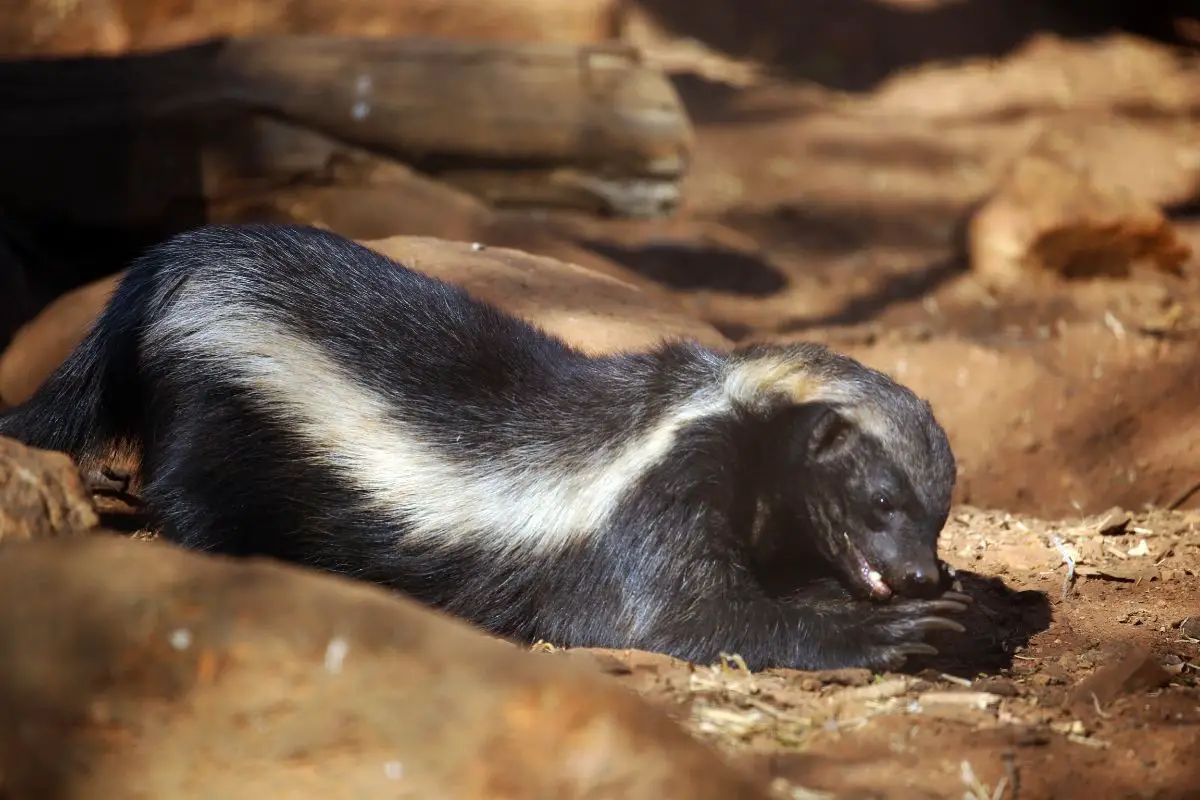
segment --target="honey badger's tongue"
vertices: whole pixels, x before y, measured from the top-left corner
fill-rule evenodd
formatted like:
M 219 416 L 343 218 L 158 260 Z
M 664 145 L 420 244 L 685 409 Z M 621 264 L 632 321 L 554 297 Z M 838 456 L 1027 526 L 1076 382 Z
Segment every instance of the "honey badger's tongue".
M 882 577 L 879 571 L 873 569 L 869 562 L 859 549 L 854 544 L 846 533 L 845 538 L 849 553 L 854 560 L 860 576 L 869 588 L 872 597 L 879 599 L 887 599 L 892 595 L 892 591 Z

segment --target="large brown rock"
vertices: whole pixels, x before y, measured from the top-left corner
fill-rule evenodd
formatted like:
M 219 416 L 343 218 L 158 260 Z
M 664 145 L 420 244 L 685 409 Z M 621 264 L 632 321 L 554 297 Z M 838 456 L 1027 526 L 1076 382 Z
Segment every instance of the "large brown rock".
M 1069 163 L 1044 145 L 1017 160 L 989 201 L 985 202 L 969 222 L 969 244 L 973 270 L 987 281 L 1001 287 L 1040 276 L 1067 278 L 1126 277 L 1137 264 L 1145 264 L 1176 273 L 1192 254 L 1160 209 L 1122 186 L 1098 182 L 1086 165 Z
M 415 35 L 483 40 L 582 43 L 601 42 L 614 36 L 619 3 L 615 0 L 360 0 L 351 4 L 327 0 L 249 0 L 238 2 L 174 3 L 155 0 L 6 0 L 0 20 L 0 57 L 13 58 L 47 55 L 116 55 L 127 52 L 184 45 L 213 37 L 282 34 L 358 35 L 375 37 Z
M 75 535 L 89 532 L 97 527 L 99 519 L 88 492 L 72 460 L 66 454 L 30 448 L 12 439 L 0 437 L 0 542 Z
M 9 345 L 0 357 L 0 399 L 6 406 L 15 406 L 29 398 L 49 375 L 70 353 L 82 339 L 114 290 L 120 275 L 111 275 L 77 288 L 60 296 L 40 311 L 36 317 L 17 331 Z
M 665 294 L 580 266 L 511 249 L 494 247 L 479 249 L 469 243 L 445 241 L 426 237 L 400 236 L 363 243 L 417 270 L 466 288 L 469 293 L 528 320 L 589 353 L 598 354 L 648 347 L 667 338 L 690 338 L 719 348 L 729 343 L 717 330 L 687 314 L 682 306 Z
M 678 301 L 644 281 L 623 278 L 617 265 L 592 268 L 515 250 L 490 246 L 478 251 L 472 243 L 417 236 L 397 236 L 363 243 L 374 249 L 426 273 L 466 288 L 470 293 L 533 322 L 592 354 L 646 347 L 669 337 L 691 338 L 718 348 L 730 344 L 716 329 L 688 314 Z M 114 275 L 63 295 L 22 328 L 0 358 L 0 400 L 11 406 L 23 403 L 77 345 L 103 307 L 120 275 Z M 479 231 L 496 240 L 525 243 L 569 256 L 582 249 L 532 226 L 468 217 L 459 218 L 464 224 L 479 221 Z
M 228 560 L 192 553 L 165 544 L 99 537 L 0 545 L 0 693 L 0 773 L 6 800 L 313 797 L 332 798 L 765 798 L 767 793 L 630 691 L 571 662 L 522 652 L 380 588 L 264 560 Z

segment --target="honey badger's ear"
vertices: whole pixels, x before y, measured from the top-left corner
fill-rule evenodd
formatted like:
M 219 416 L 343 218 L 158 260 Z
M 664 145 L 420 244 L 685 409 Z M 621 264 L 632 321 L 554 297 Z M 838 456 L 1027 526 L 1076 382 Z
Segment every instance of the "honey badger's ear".
M 842 451 L 848 444 L 854 432 L 854 425 L 828 405 L 816 404 L 812 411 L 813 416 L 808 439 L 808 448 L 811 455 L 817 458 L 829 457 Z

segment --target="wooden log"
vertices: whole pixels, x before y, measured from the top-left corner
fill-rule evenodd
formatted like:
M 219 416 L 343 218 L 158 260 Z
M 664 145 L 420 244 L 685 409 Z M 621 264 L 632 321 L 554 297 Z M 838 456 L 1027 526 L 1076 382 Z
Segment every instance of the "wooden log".
M 212 42 L 162 53 L 126 57 L 0 62 L 0 208 L 104 223 L 124 219 L 140 224 L 172 204 L 196 204 L 213 199 L 205 164 L 214 152 L 235 165 L 247 161 L 246 153 L 283 148 L 305 160 L 303 136 L 279 134 L 281 124 L 328 136 L 336 144 L 402 159 L 433 175 L 452 174 L 459 185 L 494 203 L 593 209 L 626 217 L 668 214 L 677 203 L 693 135 L 687 113 L 666 76 L 642 63 L 629 48 L 459 43 L 437 40 L 370 40 L 300 37 Z M 280 122 L 273 127 L 252 122 L 260 112 Z
M 692 133 L 688 116 L 672 84 L 661 71 L 642 63 L 636 49 L 620 44 L 585 46 L 451 42 L 437 39 L 373 40 L 315 37 L 231 41 L 218 56 L 215 67 L 231 86 L 242 86 L 240 99 L 250 106 L 299 122 L 345 141 L 411 159 L 454 156 L 481 160 L 524 161 L 602 168 L 621 175 L 678 178 L 685 172 Z
M 163 53 L 123 57 L 0 62 L 0 136 L 6 139 L 193 114 L 229 106 L 280 116 L 342 140 L 410 160 L 445 158 L 586 166 L 626 175 L 678 178 L 685 172 L 692 134 L 689 117 L 672 85 L 662 72 L 641 62 L 637 50 L 623 45 L 583 46 L 535 44 L 468 43 L 426 38 L 376 40 L 341 37 L 269 37 L 206 43 Z

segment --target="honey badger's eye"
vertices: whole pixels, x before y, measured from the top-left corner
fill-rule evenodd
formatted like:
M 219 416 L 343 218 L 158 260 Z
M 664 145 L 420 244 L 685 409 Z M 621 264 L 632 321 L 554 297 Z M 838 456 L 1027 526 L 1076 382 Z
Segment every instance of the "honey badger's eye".
M 894 510 L 894 507 L 889 498 L 883 495 L 879 495 L 875 498 L 874 503 L 877 509 L 882 512 L 888 512 Z

